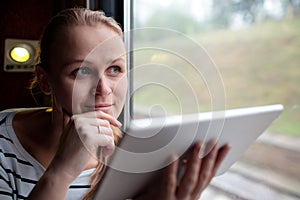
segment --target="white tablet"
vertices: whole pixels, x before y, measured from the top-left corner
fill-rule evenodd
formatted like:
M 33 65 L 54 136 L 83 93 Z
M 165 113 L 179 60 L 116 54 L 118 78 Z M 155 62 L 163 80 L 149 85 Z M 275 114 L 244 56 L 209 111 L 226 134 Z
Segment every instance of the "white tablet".
M 269 106 L 253 107 L 214 112 L 172 116 L 147 119 L 140 119 L 131 121 L 125 131 L 125 133 L 119 145 L 116 149 L 109 162 L 105 173 L 95 194 L 94 199 L 117 200 L 130 199 L 137 195 L 146 187 L 151 187 L 150 183 L 162 174 L 162 169 L 169 164 L 171 155 L 176 154 L 180 156 L 184 154 L 196 141 L 200 140 L 206 142 L 213 138 L 217 139 L 220 145 L 229 144 L 231 148 L 230 151 L 218 170 L 218 175 L 226 172 L 235 161 L 237 161 L 246 150 L 267 127 L 276 119 L 283 109 L 283 105 L 267 105 Z

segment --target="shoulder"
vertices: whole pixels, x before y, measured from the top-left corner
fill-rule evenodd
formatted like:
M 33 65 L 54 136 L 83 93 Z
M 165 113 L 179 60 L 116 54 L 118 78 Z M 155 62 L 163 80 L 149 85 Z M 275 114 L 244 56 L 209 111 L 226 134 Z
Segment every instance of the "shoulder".
M 48 109 L 46 108 L 40 107 L 42 108 L 12 108 L 0 111 L 0 126 L 1 126 L 5 125 L 5 121 L 6 122 L 8 118 L 11 118 L 11 121 L 12 119 L 15 115 L 17 113 L 25 113 L 34 111 L 44 109 Z
M 29 180 L 28 184 L 30 186 L 35 183 L 39 176 L 43 173 L 43 169 L 37 165 L 33 162 L 31 157 L 23 148 L 20 143 L 20 142 L 15 134 L 14 130 L 12 126 L 12 121 L 16 113 L 23 109 L 11 109 L 0 112 L 0 120 L 2 124 L 0 124 L 0 167 L 1 171 L 0 173 L 2 177 L 5 174 L 7 182 L 13 182 L 16 184 L 21 184 L 25 180 Z
M 14 112 L 14 111 L 10 109 L 8 110 L 4 110 L 0 112 L 0 126 L 3 125 L 6 120 L 7 117 Z
M 21 177 L 21 172 L 26 171 L 31 168 L 33 168 L 33 166 L 28 160 L 27 154 L 23 152 L 20 144 L 16 136 L 12 127 L 12 120 L 14 115 L 17 111 L 11 109 L 0 112 L 0 161 L 2 172 L 6 172 L 8 177 L 9 177 L 10 181 L 16 178 Z
M 20 113 L 22 116 L 22 113 L 31 112 L 37 108 L 20 108 L 16 109 L 10 109 L 4 110 L 0 112 L 0 150 L 5 151 L 3 150 L 14 152 L 19 152 L 17 151 L 17 147 L 21 146 L 18 138 L 15 131 L 15 123 L 13 126 L 14 120 L 15 122 L 16 115 Z

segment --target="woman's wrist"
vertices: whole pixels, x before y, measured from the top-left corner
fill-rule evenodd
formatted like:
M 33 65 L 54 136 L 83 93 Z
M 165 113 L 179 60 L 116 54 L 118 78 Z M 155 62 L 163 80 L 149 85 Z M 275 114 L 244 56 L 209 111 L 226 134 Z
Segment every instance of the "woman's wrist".
M 75 180 L 76 176 L 74 175 L 73 175 L 66 170 L 65 170 L 62 168 L 55 167 L 49 166 L 47 170 L 46 171 L 43 176 L 49 183 L 54 183 L 63 186 L 63 185 L 67 185 L 69 187 L 70 184 Z
M 31 192 L 28 198 L 28 200 L 37 200 L 35 199 L 51 200 L 55 199 L 57 200 L 61 200 L 65 199 L 70 185 L 72 181 L 72 179 L 68 174 L 62 173 L 58 171 L 53 168 L 48 168 L 46 171 L 39 180 L 35 187 L 34 188 Z

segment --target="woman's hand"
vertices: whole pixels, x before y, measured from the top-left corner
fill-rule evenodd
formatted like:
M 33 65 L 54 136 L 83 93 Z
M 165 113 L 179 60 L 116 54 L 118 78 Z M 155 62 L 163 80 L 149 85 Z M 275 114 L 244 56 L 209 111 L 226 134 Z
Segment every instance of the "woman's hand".
M 96 160 L 109 155 L 113 152 L 115 146 L 114 142 L 114 138 L 113 131 L 111 126 L 115 126 L 119 127 L 120 123 L 111 115 L 108 114 L 101 111 L 87 112 L 88 113 L 76 114 L 69 118 L 68 122 L 64 128 L 63 134 L 61 137 L 59 148 L 55 156 L 54 164 L 60 165 L 61 170 L 65 170 L 65 171 L 70 177 L 74 179 L 87 167 L 87 163 L 92 159 Z M 68 116 L 64 116 L 65 121 Z
M 79 175 L 83 171 L 91 164 L 96 166 L 98 162 L 95 156 L 99 156 L 99 149 L 102 149 L 102 156 L 107 156 L 111 154 L 114 148 L 114 135 L 111 126 L 115 126 L 119 127 L 120 123 L 112 116 L 101 111 L 97 111 L 93 112 L 89 112 L 81 114 L 77 114 L 70 117 L 65 111 L 60 117 L 56 117 L 54 122 L 60 126 L 60 128 L 56 127 L 56 131 L 62 131 L 59 144 L 58 145 L 58 149 L 51 163 L 30 194 L 28 199 L 33 200 L 37 199 L 52 200 L 52 199 L 61 200 L 65 199 L 69 186 Z
M 160 189 L 156 191 L 152 191 L 147 194 L 143 194 L 137 198 L 143 200 L 148 199 L 171 200 L 195 200 L 199 199 L 203 191 L 209 184 L 211 180 L 215 175 L 220 165 L 226 156 L 230 148 L 228 145 L 223 146 L 222 148 L 218 149 L 218 143 L 210 142 L 215 144 L 208 153 L 205 157 L 201 159 L 201 151 L 203 151 L 204 147 L 203 143 L 197 142 L 194 146 L 191 151 L 185 164 L 185 168 L 181 178 L 178 180 L 179 163 L 179 159 L 170 164 L 166 169 L 162 180 Z

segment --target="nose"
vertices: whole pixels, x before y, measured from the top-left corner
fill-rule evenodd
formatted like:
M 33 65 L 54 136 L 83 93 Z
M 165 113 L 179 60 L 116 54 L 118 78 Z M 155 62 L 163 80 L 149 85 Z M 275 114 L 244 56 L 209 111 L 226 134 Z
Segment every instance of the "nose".
M 101 79 L 99 80 L 95 90 L 95 97 L 96 95 L 101 96 L 105 96 L 109 95 L 112 91 L 112 89 L 110 85 L 108 80 L 105 79 L 105 77 L 101 77 L 103 78 L 99 78 Z

